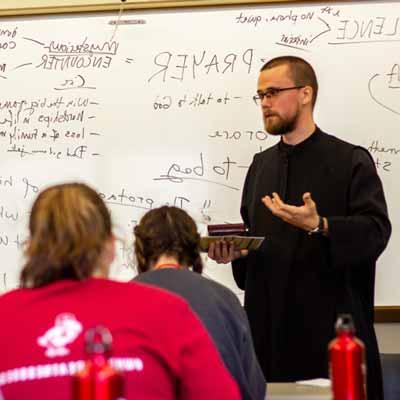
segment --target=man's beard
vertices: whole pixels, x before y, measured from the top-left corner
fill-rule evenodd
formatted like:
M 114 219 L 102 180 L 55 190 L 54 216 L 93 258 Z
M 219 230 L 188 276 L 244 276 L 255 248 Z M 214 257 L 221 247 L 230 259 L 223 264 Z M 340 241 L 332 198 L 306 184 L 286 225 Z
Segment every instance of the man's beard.
M 265 130 L 270 134 L 274 136 L 279 136 L 284 135 L 294 130 L 296 126 L 298 117 L 297 111 L 296 114 L 290 118 L 282 119 L 278 114 L 272 114 L 272 117 L 269 117 L 268 120 L 264 120 Z M 271 124 L 271 118 L 275 120 Z

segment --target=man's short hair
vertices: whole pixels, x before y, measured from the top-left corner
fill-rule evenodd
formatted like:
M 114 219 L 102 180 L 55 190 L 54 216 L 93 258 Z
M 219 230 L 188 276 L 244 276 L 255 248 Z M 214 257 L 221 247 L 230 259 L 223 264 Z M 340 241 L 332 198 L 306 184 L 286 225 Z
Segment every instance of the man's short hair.
M 283 65 L 287 65 L 289 69 L 291 77 L 293 81 L 296 86 L 309 86 L 313 89 L 313 93 L 312 106 L 314 108 L 316 102 L 318 91 L 318 83 L 315 72 L 313 68 L 308 62 L 303 59 L 299 57 L 293 56 L 280 56 L 272 59 L 265 63 L 259 72 L 269 69 Z

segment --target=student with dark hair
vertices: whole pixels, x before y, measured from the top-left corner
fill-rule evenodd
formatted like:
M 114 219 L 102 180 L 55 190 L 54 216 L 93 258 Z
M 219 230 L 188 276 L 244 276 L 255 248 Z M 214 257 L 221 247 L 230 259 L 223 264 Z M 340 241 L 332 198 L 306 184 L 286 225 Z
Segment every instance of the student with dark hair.
M 21 288 L 0 296 L 0 314 L 3 322 L 0 331 L 1 354 L 0 361 L 0 389 L 5 400 L 48 400 L 53 399 L 72 400 L 72 376 L 81 369 L 86 356 L 84 352 L 84 332 L 99 324 L 109 329 L 113 337 L 112 363 L 124 373 L 127 400 L 189 399 L 198 400 L 220 399 L 228 400 L 240 398 L 238 387 L 224 366 L 215 347 L 201 323 L 184 300 L 165 292 L 137 283 L 122 283 L 107 279 L 115 250 L 110 214 L 101 198 L 94 190 L 83 184 L 71 183 L 53 186 L 40 193 L 32 208 L 29 224 L 30 237 L 26 249 L 26 263 L 21 274 Z
M 199 252 L 200 237 L 195 222 L 184 210 L 174 207 L 164 206 L 147 212 L 135 228 L 135 242 L 134 246 L 138 264 L 139 275 L 136 280 L 163 288 L 182 296 L 190 305 L 202 321 L 213 339 L 227 367 L 239 385 L 243 399 L 250 400 L 261 400 L 265 398 L 266 384 L 255 354 L 246 315 L 236 296 L 227 288 L 215 282 L 200 275 L 203 267 Z M 167 307 L 163 309 L 168 313 Z
M 313 111 L 317 97 L 318 87 L 316 75 L 311 65 L 300 57 L 284 56 L 269 60 L 260 71 L 255 99 L 261 108 L 265 129 L 271 135 L 280 136 L 280 141 L 275 145 L 255 155 L 244 184 L 241 207 L 241 215 L 251 235 L 267 237 L 265 244 L 260 249 L 248 253 L 224 244 L 210 247 L 209 256 L 221 263 L 232 262 L 233 274 L 238 286 L 245 290 L 245 307 L 250 323 L 257 355 L 268 381 L 294 381 L 328 376 L 327 345 L 335 335 L 334 328 L 339 313 L 352 313 L 357 333 L 366 345 L 368 399 L 382 400 L 382 380 L 378 349 L 374 328 L 374 290 L 376 261 L 387 245 L 391 231 L 383 189 L 372 158 L 366 149 L 323 132 L 314 122 Z

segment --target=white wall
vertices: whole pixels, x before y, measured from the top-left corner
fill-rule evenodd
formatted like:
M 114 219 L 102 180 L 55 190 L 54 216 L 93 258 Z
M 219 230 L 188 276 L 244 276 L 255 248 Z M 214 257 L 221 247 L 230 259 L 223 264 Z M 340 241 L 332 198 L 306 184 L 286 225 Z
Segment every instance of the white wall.
M 400 353 L 400 323 L 376 323 L 375 328 L 378 340 L 379 347 L 380 353 Z

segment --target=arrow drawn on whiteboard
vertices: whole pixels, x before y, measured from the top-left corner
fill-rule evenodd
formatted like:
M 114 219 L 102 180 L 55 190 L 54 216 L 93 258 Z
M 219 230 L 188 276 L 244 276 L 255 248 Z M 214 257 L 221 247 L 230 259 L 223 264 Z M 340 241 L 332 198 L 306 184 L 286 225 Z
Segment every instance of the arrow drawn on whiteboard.
M 22 38 L 28 41 L 31 41 L 42 46 L 44 46 L 45 43 L 43 43 L 34 39 L 26 37 L 24 37 Z
M 400 112 L 393 109 L 387 106 L 381 102 L 376 98 L 372 92 L 372 83 L 376 78 L 380 76 L 380 74 L 374 74 L 369 81 L 368 86 L 369 93 L 371 97 L 376 103 L 389 111 L 390 111 L 398 115 L 400 115 Z
M 131 58 L 130 58 L 126 58 L 125 61 L 126 63 L 130 64 L 135 60 Z
M 327 29 L 321 32 L 311 39 L 310 42 L 311 43 L 316 39 L 321 36 L 331 31 L 330 25 L 324 20 L 322 18 L 318 17 L 318 19 L 324 23 L 327 28 Z
M 32 63 L 25 63 L 20 65 L 19 65 L 13 68 L 13 70 L 16 70 L 23 67 L 34 64 Z

